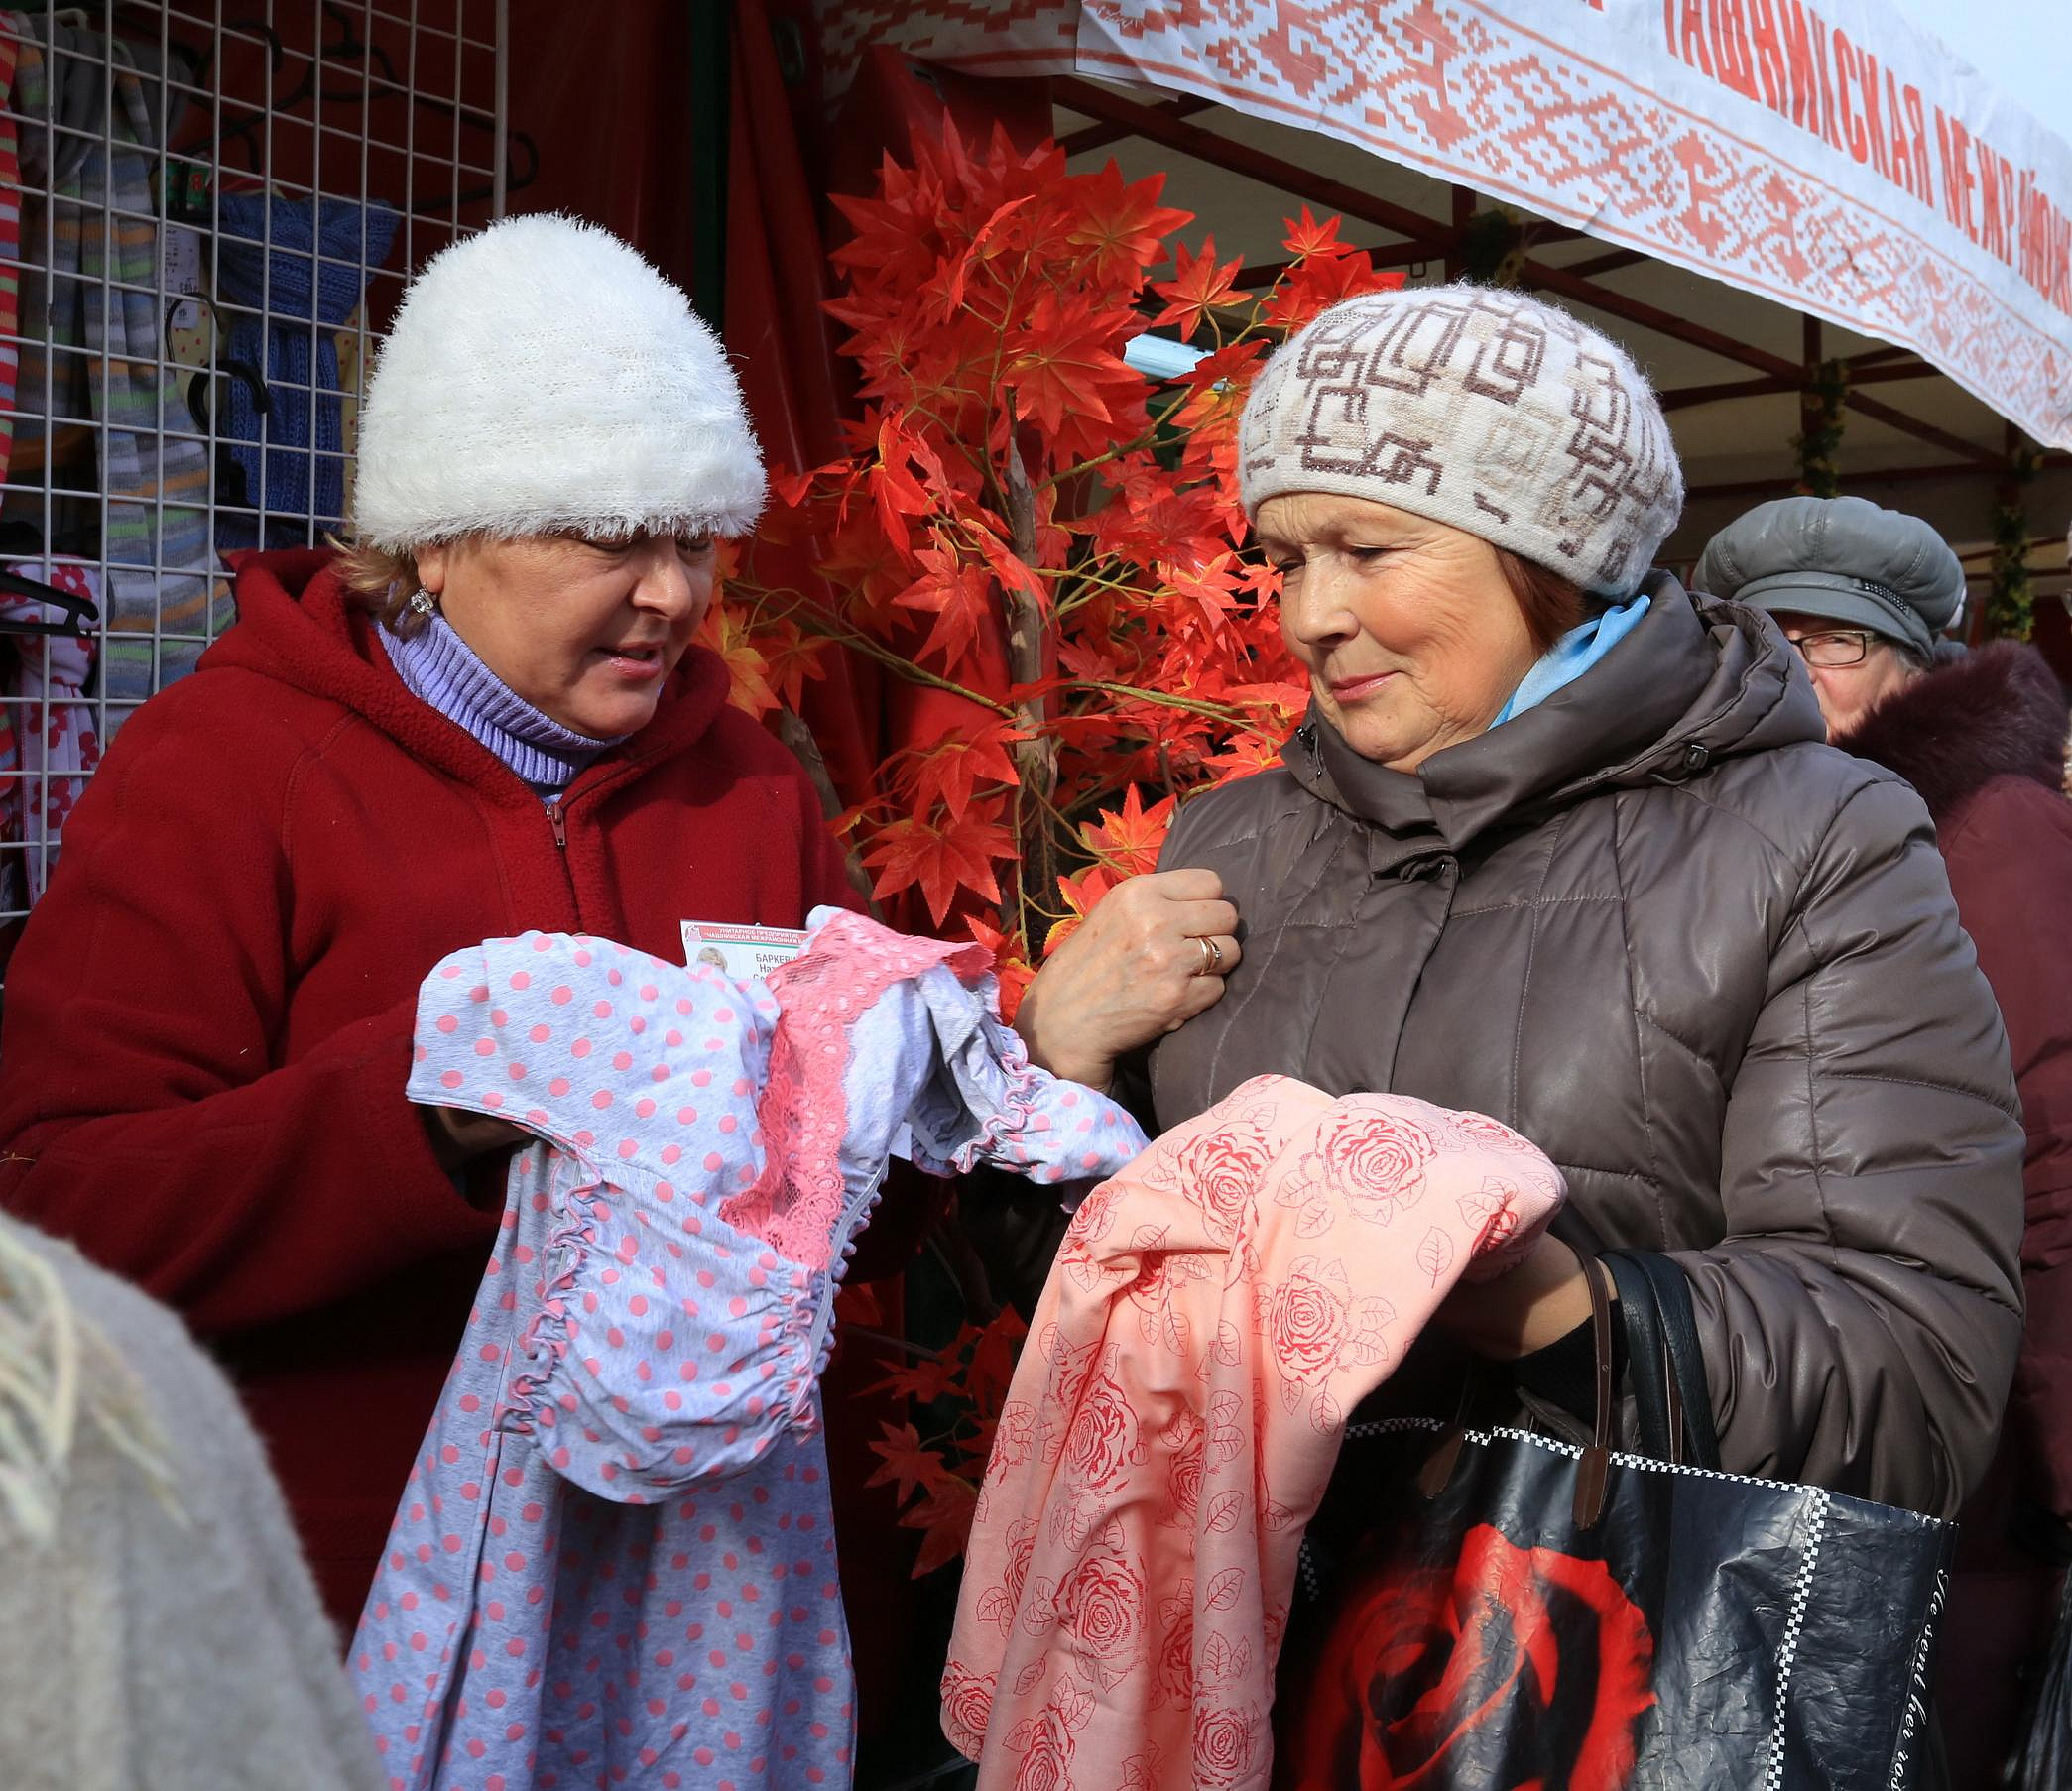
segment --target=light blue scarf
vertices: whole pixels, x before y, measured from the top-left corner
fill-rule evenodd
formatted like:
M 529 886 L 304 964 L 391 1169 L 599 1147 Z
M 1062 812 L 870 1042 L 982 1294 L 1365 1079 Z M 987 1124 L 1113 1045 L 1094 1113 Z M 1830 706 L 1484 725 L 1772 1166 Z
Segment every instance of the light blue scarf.
M 1490 726 L 1495 727 L 1537 705 L 1584 674 L 1610 653 L 1646 613 L 1650 599 L 1643 594 L 1622 605 L 1610 608 L 1562 636 L 1528 672 Z

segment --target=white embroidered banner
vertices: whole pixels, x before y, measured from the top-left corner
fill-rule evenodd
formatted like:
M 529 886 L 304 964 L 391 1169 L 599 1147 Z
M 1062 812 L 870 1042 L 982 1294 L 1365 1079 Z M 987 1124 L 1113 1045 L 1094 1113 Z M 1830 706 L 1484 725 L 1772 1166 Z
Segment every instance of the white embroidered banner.
M 910 6 L 846 0 L 841 32 L 991 73 L 1074 71 L 1192 92 L 1255 115 L 1319 131 L 1918 353 L 2048 446 L 2072 447 L 2072 148 L 1879 0 L 1041 0 Z

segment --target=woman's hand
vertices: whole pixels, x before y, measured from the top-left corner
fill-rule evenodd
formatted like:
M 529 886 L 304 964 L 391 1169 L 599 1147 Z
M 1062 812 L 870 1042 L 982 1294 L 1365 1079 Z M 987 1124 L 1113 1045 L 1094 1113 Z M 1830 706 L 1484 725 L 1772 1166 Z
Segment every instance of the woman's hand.
M 1496 1361 L 1514 1361 L 1556 1342 L 1591 1316 L 1586 1264 L 1568 1245 L 1544 1233 L 1524 1260 L 1494 1280 L 1480 1283 L 1460 1282 L 1434 1314 L 1433 1323 L 1479 1356 Z
M 1212 870 L 1184 869 L 1134 877 L 1107 894 L 1084 924 L 1059 947 L 1026 992 L 1015 1022 L 1034 1062 L 1064 1078 L 1102 1090 L 1109 1086 L 1117 1057 L 1169 1032 L 1214 1004 L 1242 954 L 1236 938 L 1237 910 L 1222 897 L 1221 881 Z

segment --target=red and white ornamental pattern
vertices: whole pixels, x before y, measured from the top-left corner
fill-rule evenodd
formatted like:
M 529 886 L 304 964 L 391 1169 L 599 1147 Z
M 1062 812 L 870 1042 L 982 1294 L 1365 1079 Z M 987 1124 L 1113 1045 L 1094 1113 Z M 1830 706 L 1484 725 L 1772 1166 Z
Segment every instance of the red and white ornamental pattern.
M 986 73 L 1080 72 L 1195 93 L 1255 115 L 1317 130 L 1716 279 L 1918 352 L 2043 443 L 2072 448 L 2072 146 L 1989 88 L 1936 42 L 1878 0 L 1020 0 L 906 6 L 887 0 L 848 0 L 827 8 L 829 68 L 838 74 L 869 42 Z

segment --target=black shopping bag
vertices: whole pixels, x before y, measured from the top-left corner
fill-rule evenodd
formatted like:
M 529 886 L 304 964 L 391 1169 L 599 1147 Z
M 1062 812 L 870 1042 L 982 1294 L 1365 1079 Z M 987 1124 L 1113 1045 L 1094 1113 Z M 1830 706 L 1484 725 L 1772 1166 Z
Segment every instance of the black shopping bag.
M 1279 1791 L 1905 1791 L 1922 1780 L 1935 1629 L 1946 1590 L 1955 1526 L 1922 1515 L 1815 1489 L 1730 1476 L 1707 1464 L 1712 1437 L 1686 1283 L 1664 1257 L 1606 1259 L 1617 1278 L 1643 1440 L 1662 1458 L 1611 1451 L 1611 1312 L 1597 1286 L 1598 1439 L 1589 1449 L 1518 1430 L 1400 1420 L 1352 1425 L 1332 1488 L 1308 1532 L 1275 1711 Z
M 1999 1780 L 2005 1791 L 2063 1791 L 2072 1784 L 2072 1570 L 2063 1574 L 2054 1630 L 2038 1675 L 2029 1692 L 2013 1755 Z

